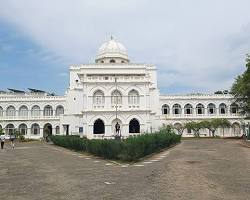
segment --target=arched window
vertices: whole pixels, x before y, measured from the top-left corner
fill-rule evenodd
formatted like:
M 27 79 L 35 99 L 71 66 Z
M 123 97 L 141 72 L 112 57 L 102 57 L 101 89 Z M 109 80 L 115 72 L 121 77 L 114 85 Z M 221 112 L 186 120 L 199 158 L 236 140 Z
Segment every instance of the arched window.
M 223 115 L 227 113 L 227 108 L 226 104 L 222 103 L 219 105 L 219 112 L 222 116 Z
M 140 124 L 138 120 L 134 118 L 129 122 L 129 133 L 140 133 Z
M 46 123 L 43 128 L 43 135 L 44 137 L 52 135 L 52 125 L 50 123 Z
M 216 114 L 216 108 L 214 104 L 213 103 L 209 103 L 211 104 L 208 104 L 207 110 L 208 108 L 208 114 L 212 115 Z
M 105 101 L 104 93 L 100 90 L 99 90 L 95 92 L 93 96 L 93 101 L 94 105 L 104 105 Z
M 60 127 L 58 126 L 56 126 L 56 134 L 60 134 Z
M 16 111 L 14 106 L 9 106 L 6 111 L 6 116 L 15 116 L 16 115 Z
M 234 137 L 235 136 L 239 136 L 241 133 L 241 127 L 239 123 L 236 122 L 232 124 L 232 129 Z
M 28 110 L 27 106 L 24 106 L 24 105 L 20 107 L 19 110 L 19 116 L 25 117 L 28 116 Z
M 193 108 L 191 104 L 186 104 L 184 107 L 184 113 L 188 115 L 193 114 Z
M 32 124 L 31 129 L 31 134 L 34 135 L 39 135 L 40 133 L 40 126 L 39 125 L 35 123 L 36 124 Z
M 196 107 L 196 112 L 199 116 L 200 115 L 204 114 L 204 111 L 205 109 L 203 104 L 199 103 Z
M 22 135 L 26 135 L 27 133 L 27 125 L 25 124 L 20 124 L 18 129 L 19 129 L 20 134 Z
M 128 103 L 133 105 L 134 104 L 139 104 L 139 93 L 135 90 L 134 89 L 130 91 L 128 95 Z
M 57 106 L 56 111 L 56 116 L 63 115 L 64 113 L 64 107 L 60 105 L 61 106 Z
M 3 116 L 3 109 L 0 105 L 0 117 Z
M 93 133 L 96 134 L 105 134 L 105 127 L 104 123 L 101 119 L 97 119 L 94 123 L 93 129 Z
M 178 104 L 174 104 L 173 107 L 173 114 L 177 115 L 180 114 L 181 114 L 181 106 Z
M 232 103 L 234 104 L 231 104 L 230 109 L 231 114 L 237 114 L 238 112 L 238 105 L 236 103 Z
M 8 124 L 5 129 L 6 129 L 5 132 L 7 135 L 10 135 L 15 133 L 15 128 L 13 124 Z
M 116 63 L 116 62 L 113 58 L 112 60 L 111 58 L 110 63 Z
M 31 116 L 40 116 L 40 107 L 36 105 L 32 107 L 31 112 Z
M 48 105 L 46 107 L 45 105 L 44 112 L 44 116 L 53 116 L 53 110 L 52 106 Z
M 162 114 L 170 114 L 170 109 L 168 105 L 166 104 L 165 103 L 162 107 Z
M 116 104 L 122 104 L 122 94 L 117 90 L 116 90 L 112 92 L 111 97 L 111 102 L 113 105 Z

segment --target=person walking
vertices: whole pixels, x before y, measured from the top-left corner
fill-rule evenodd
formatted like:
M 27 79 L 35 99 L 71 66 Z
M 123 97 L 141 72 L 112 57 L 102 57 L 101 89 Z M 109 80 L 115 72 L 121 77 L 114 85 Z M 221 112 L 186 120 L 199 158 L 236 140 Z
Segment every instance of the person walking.
M 3 149 L 4 148 L 5 136 L 3 132 L 0 136 L 1 145 L 1 149 Z
M 15 136 L 16 135 L 12 134 L 10 136 L 11 146 L 13 150 L 15 146 L 14 139 L 15 141 Z

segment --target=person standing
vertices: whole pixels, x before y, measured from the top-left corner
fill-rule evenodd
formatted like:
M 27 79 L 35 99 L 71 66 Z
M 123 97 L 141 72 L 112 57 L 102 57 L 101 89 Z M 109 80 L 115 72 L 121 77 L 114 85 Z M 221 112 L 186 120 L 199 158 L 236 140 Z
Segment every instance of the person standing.
M 0 136 L 1 145 L 1 149 L 3 149 L 4 148 L 5 136 L 3 132 Z
M 10 136 L 11 145 L 12 149 L 14 149 L 15 143 L 14 144 L 15 136 L 16 135 L 12 134 Z

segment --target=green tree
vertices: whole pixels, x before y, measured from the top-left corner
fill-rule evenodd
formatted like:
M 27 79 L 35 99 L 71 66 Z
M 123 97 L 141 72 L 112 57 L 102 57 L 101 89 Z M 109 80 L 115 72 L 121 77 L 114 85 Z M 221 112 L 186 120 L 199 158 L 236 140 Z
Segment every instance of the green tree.
M 222 121 L 221 122 L 219 126 L 221 129 L 222 127 L 223 133 L 223 138 L 224 136 L 224 132 L 225 128 L 230 128 L 231 126 L 231 124 L 229 120 L 224 118 L 220 120 Z
M 177 131 L 181 136 L 186 128 L 185 125 L 183 125 L 179 123 L 176 124 L 171 127 L 176 130 L 177 130 Z
M 202 127 L 203 129 L 203 122 L 189 121 L 191 122 L 187 122 L 185 125 L 185 128 L 192 130 L 194 132 L 194 136 L 197 137 L 201 136 L 200 135 L 199 132 Z
M 246 60 L 246 70 L 243 74 L 238 76 L 232 86 L 231 91 L 231 92 L 234 97 L 236 102 L 238 103 L 242 114 L 245 114 L 248 118 L 250 115 L 250 56 L 248 53 Z
M 201 124 L 202 122 L 202 127 L 206 128 L 212 133 L 212 137 L 215 137 L 215 133 L 218 128 L 222 128 L 223 130 L 223 137 L 224 135 L 224 130 L 225 128 L 229 128 L 231 125 L 231 124 L 227 119 L 221 118 L 214 118 L 216 119 L 206 120 L 202 121 Z

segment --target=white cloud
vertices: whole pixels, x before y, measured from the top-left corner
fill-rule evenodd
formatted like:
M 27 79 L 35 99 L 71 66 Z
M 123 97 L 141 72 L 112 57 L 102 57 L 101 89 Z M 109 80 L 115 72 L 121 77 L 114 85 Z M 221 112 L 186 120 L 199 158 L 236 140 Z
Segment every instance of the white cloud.
M 60 59 L 66 63 L 92 62 L 98 47 L 112 34 L 126 46 L 132 61 L 153 63 L 157 65 L 159 73 L 159 84 L 161 88 L 176 87 L 188 87 L 187 92 L 195 90 L 202 92 L 211 92 L 218 89 L 229 88 L 235 76 L 243 71 L 245 54 L 250 51 L 250 14 L 249 10 L 250 0 L 203 0 L 178 0 L 174 1 L 168 0 L 151 1 L 147 0 L 131 0 L 125 1 L 109 0 L 105 1 L 97 0 L 76 0 L 72 1 L 66 0 L 43 1 L 21 0 L 1 0 L 0 5 L 1 9 L 0 18 L 12 24 L 25 34 L 29 36 L 47 51 L 51 52 L 51 56 Z M 43 59 L 51 59 L 48 54 Z

